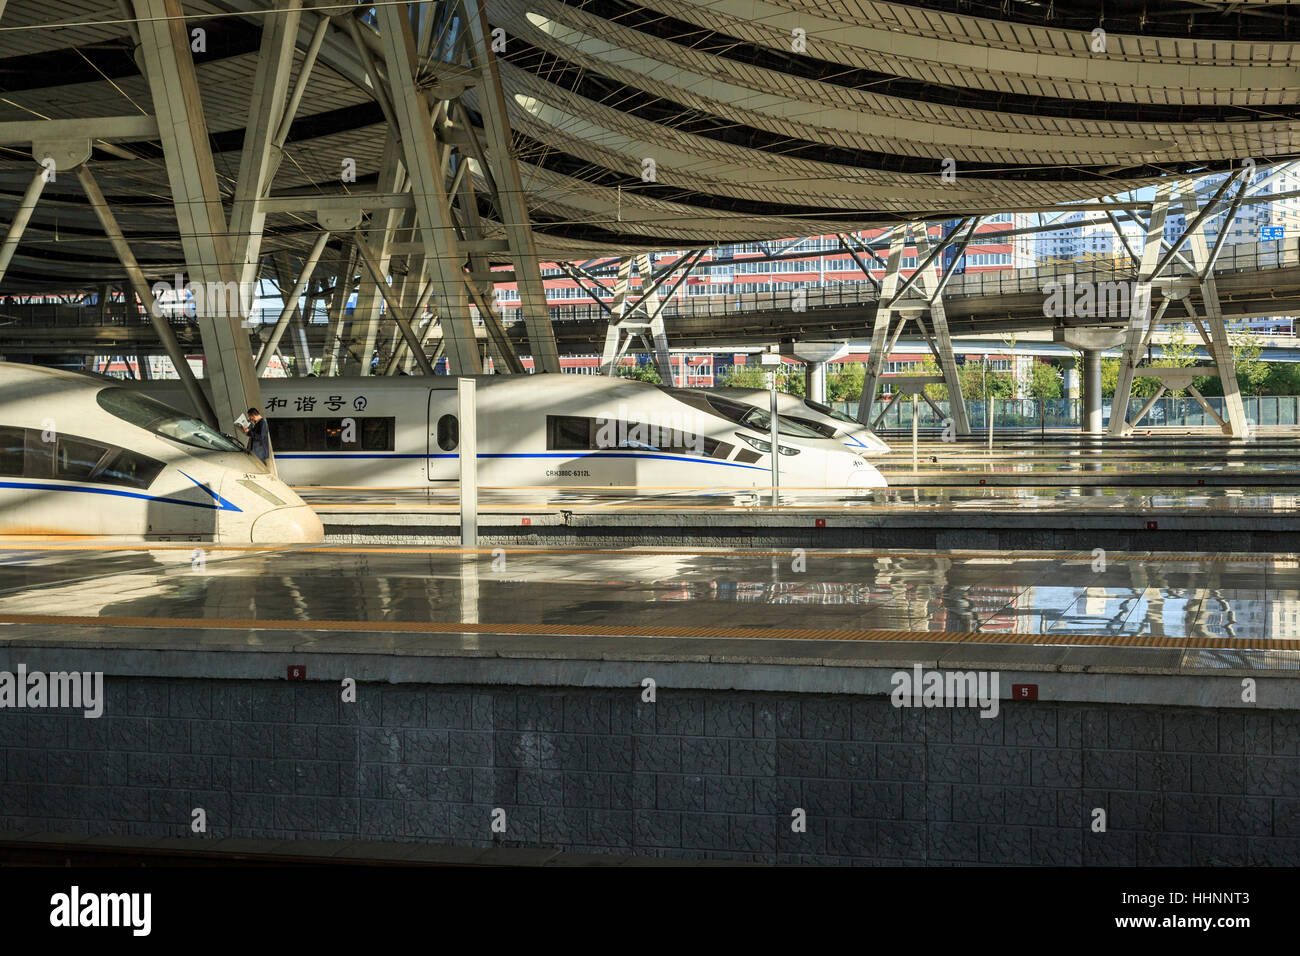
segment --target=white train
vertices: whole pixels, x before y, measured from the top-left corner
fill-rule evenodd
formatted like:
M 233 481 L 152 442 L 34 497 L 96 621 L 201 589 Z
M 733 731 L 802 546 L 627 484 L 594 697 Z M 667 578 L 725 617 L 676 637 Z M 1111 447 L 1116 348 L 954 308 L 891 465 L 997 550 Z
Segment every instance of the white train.
M 845 414 L 836 411 L 828 405 L 778 391 L 778 414 L 789 417 L 796 422 L 812 427 L 826 437 L 839 440 L 850 450 L 869 456 L 889 454 L 890 448 L 868 426 Z M 708 389 L 711 393 L 745 402 L 765 409 L 770 407 L 770 392 L 765 390 L 720 386 Z
M 0 535 L 130 536 L 150 539 L 245 544 L 321 542 L 324 532 L 320 520 L 286 484 L 237 444 L 202 423 L 135 390 L 97 378 L 39 367 L 0 362 Z
M 506 375 L 477 377 L 479 483 L 491 487 L 689 488 L 715 490 L 771 486 L 768 409 L 695 389 L 673 389 L 620 378 L 568 375 Z M 406 488 L 458 481 L 459 427 L 455 376 L 262 379 L 261 384 L 277 473 L 292 486 Z M 821 430 L 782 414 L 779 427 L 779 480 L 783 489 L 837 489 L 883 487 L 886 483 L 864 453 L 851 451 Z M 185 407 L 185 394 L 176 382 L 143 385 L 179 407 Z

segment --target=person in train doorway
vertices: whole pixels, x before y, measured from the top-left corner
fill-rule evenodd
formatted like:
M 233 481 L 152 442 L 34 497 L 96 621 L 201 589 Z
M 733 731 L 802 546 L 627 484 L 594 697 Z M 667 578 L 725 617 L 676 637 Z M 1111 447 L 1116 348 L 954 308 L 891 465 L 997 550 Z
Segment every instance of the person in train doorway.
M 248 427 L 244 429 L 250 440 L 249 451 L 266 465 L 270 456 L 270 444 L 268 423 L 257 408 L 251 408 L 247 410 L 246 416 L 250 423 Z

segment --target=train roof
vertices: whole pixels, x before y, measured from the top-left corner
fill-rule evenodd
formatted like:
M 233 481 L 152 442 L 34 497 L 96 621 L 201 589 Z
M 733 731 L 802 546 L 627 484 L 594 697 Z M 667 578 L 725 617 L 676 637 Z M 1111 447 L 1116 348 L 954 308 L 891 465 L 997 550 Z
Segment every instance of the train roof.
M 102 386 L 120 383 L 99 376 L 30 364 L 0 361 L 0 382 L 8 383 L 17 382 L 23 383 L 72 386 Z

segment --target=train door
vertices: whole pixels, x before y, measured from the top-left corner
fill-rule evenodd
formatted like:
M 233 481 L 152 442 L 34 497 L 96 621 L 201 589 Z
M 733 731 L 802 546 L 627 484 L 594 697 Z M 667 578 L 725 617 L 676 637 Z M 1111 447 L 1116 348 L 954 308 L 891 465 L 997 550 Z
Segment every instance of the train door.
M 427 476 L 429 481 L 459 481 L 459 427 L 456 389 L 430 389 L 428 399 L 427 436 Z

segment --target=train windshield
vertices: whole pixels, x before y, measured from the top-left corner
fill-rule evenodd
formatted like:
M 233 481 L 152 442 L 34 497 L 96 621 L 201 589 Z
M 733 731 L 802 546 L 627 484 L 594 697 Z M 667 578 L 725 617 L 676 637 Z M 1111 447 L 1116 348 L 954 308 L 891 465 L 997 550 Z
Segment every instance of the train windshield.
M 829 406 L 814 401 L 809 399 L 805 399 L 804 404 L 811 409 L 839 421 L 855 426 L 861 426 L 862 423 L 858 422 L 854 417 L 838 411 Z
M 716 414 L 737 424 L 765 433 L 770 432 L 770 412 L 757 406 L 724 398 L 701 389 L 672 388 L 660 385 L 660 390 L 701 411 Z M 779 414 L 779 433 L 786 436 L 819 439 L 835 435 L 835 429 L 802 419 Z
M 738 424 L 763 432 L 769 432 L 771 423 L 770 411 L 745 403 L 735 402 L 712 395 L 708 395 L 707 400 L 717 413 Z M 784 415 L 778 415 L 778 433 L 789 436 L 818 439 L 826 437 L 816 429 Z
M 102 390 L 96 395 L 97 402 L 105 411 L 127 422 L 183 444 L 214 451 L 243 453 L 244 449 L 203 422 L 188 416 L 156 400 L 125 388 L 111 387 Z

